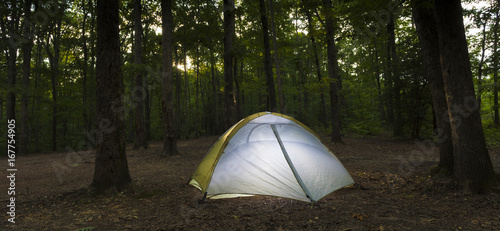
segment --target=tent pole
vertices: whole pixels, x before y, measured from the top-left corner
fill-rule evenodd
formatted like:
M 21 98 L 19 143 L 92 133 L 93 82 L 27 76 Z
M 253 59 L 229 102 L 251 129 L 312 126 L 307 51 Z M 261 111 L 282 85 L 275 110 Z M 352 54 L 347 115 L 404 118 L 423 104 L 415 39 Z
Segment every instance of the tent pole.
M 306 187 L 300 176 L 297 172 L 290 158 L 280 137 L 275 124 L 270 124 L 271 127 L 276 137 L 284 156 L 296 179 L 299 184 L 304 192 L 306 196 L 306 197 L 310 199 L 311 203 L 313 203 L 315 202 L 313 198 L 309 195 L 311 195 L 307 188 Z

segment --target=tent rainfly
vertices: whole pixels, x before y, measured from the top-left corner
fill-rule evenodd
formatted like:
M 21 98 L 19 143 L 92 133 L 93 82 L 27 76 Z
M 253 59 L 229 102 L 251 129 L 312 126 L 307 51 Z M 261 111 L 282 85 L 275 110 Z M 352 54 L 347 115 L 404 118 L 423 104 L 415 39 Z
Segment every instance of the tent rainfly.
M 311 129 L 293 118 L 279 113 L 262 112 L 251 115 L 240 121 L 224 133 L 212 147 L 195 171 L 189 183 L 202 191 L 205 197 L 214 199 L 258 195 L 263 195 L 289 198 L 314 203 L 330 193 L 355 182 L 338 159 L 334 156 Z

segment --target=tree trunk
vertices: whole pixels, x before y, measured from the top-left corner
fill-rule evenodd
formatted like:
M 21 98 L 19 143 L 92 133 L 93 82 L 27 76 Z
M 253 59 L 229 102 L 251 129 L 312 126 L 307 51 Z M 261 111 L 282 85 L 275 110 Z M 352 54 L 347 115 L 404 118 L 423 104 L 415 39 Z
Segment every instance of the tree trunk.
M 481 111 L 482 95 L 483 88 L 482 84 L 483 68 L 485 55 L 486 47 L 486 27 L 488 19 L 485 17 L 484 21 L 482 34 L 483 36 L 481 43 L 481 57 L 478 66 L 478 85 L 477 100 L 479 104 L 479 111 Z
M 21 126 L 19 149 L 19 154 L 26 154 L 29 149 L 29 140 L 28 117 L 28 105 L 30 84 L 30 80 L 31 58 L 33 43 L 33 38 L 31 28 L 32 25 L 31 20 L 31 0 L 26 0 L 24 7 L 24 31 L 23 29 L 24 37 L 24 42 L 22 47 L 23 53 L 23 59 L 22 86 L 23 92 L 21 98 L 21 119 L 20 128 Z
M 121 68 L 119 32 L 119 0 L 97 0 L 97 84 L 96 88 L 97 98 L 97 129 L 99 133 L 97 142 L 95 162 L 95 168 L 93 180 L 90 186 L 90 191 L 97 194 L 102 194 L 109 190 L 115 190 L 119 192 L 128 188 L 131 183 L 126 154 L 125 130 L 123 97 L 124 91 L 123 77 Z
M 184 132 L 182 136 L 183 140 L 189 138 L 190 115 L 190 100 L 189 83 L 187 67 L 187 50 L 185 46 L 182 47 L 183 52 L 183 56 L 184 80 L 184 94 L 185 98 L 184 104 L 185 102 L 184 110 L 185 108 L 183 119 L 184 117 Z
M 499 39 L 498 34 L 500 18 L 499 12 L 500 8 L 500 6 L 498 6 L 497 12 L 495 14 L 495 22 L 493 30 L 494 30 L 494 38 L 493 59 L 493 79 L 494 83 L 493 88 L 493 95 L 494 99 L 493 100 L 494 120 L 494 124 L 496 127 L 500 127 L 499 105 L 498 100 L 498 88 L 499 90 L 498 82 L 499 60 L 499 54 L 498 47 Z
M 323 81 L 322 78 L 320 62 L 316 41 L 314 36 L 315 32 L 314 30 L 311 12 L 307 7 L 307 3 L 303 0 L 304 3 L 308 25 L 308 34 L 310 38 L 313 51 L 314 54 L 316 73 L 320 86 L 321 86 Z M 321 89 L 320 94 L 320 107 L 319 120 L 325 128 L 328 126 L 326 118 L 326 110 L 325 95 L 323 91 Z
M 9 12 L 10 19 L 5 23 L 2 19 L 2 34 L 9 34 L 7 50 L 6 54 L 7 64 L 7 93 L 6 112 L 7 120 L 16 119 L 15 113 L 16 99 L 16 82 L 17 68 L 16 66 L 17 54 L 20 43 L 19 30 L 19 20 L 21 13 L 21 9 L 15 1 L 8 2 L 12 8 Z M 9 18 L 6 15 L 5 18 Z
M 340 77 L 338 69 L 337 51 L 334 39 L 334 21 L 332 7 L 332 0 L 324 0 L 323 3 L 326 10 L 326 28 L 327 44 L 328 66 L 328 70 L 330 81 L 330 91 L 331 111 L 332 133 L 331 142 L 338 143 L 343 143 L 341 135 L 340 108 L 340 98 L 338 94 L 340 82 Z
M 196 71 L 195 78 L 195 104 L 194 119 L 195 137 L 199 137 L 199 133 L 200 129 L 198 126 L 199 126 L 199 116 L 201 112 L 199 108 L 199 101 L 200 87 L 200 83 L 199 58 L 199 46 L 197 43 L 196 48 L 195 67 Z
M 143 86 L 143 76 L 142 59 L 143 50 L 142 39 L 143 35 L 142 22 L 142 11 L 141 0 L 134 0 L 134 32 L 135 36 L 134 47 L 134 62 L 136 66 L 135 81 L 135 90 L 132 92 L 133 96 L 133 100 L 135 104 L 135 138 L 134 149 L 138 149 L 141 147 L 148 150 L 148 145 L 145 128 L 144 111 L 144 101 L 147 96 L 145 90 Z
M 441 69 L 438 34 L 437 35 L 436 22 L 432 7 L 424 5 L 427 0 L 415 0 L 412 7 L 413 11 L 413 16 L 419 38 L 422 51 L 423 61 L 427 80 L 432 99 L 434 112 L 434 117 L 436 124 L 438 138 L 437 143 L 439 150 L 439 154 L 440 158 L 438 166 L 440 172 L 451 174 L 453 173 L 453 148 L 450 123 L 448 113 L 448 108 L 444 88 L 443 75 Z
M 145 111 L 145 118 L 146 132 L 146 136 L 147 140 L 151 140 L 151 102 L 153 102 L 153 98 L 154 94 L 151 94 L 151 93 L 148 87 L 147 86 L 145 90 L 146 92 Z
M 56 20 L 55 29 L 52 40 L 53 46 L 53 54 L 49 48 L 49 41 L 50 37 L 47 38 L 46 46 L 45 46 L 47 54 L 49 58 L 51 76 L 52 98 L 52 140 L 52 149 L 54 152 L 57 148 L 57 132 L 58 110 L 58 83 L 59 71 L 60 51 L 60 47 L 61 43 L 60 39 L 61 35 L 62 17 L 58 17 Z
M 82 69 L 82 92 L 83 114 L 84 132 L 85 146 L 87 146 L 91 143 L 87 134 L 90 134 L 90 124 L 88 116 L 88 94 L 87 90 L 88 68 L 88 51 L 86 31 L 87 21 L 87 13 L 85 6 L 85 1 L 82 1 L 83 14 L 82 31 L 81 39 L 82 39 L 83 62 Z M 88 1 L 89 7 L 89 11 L 91 8 L 91 1 Z
M 383 103 L 383 97 L 381 89 L 381 82 L 380 75 L 381 77 L 380 70 L 379 62 L 378 45 L 375 39 L 374 44 L 374 60 L 376 69 L 375 73 L 375 77 L 377 85 L 377 97 L 379 102 L 378 105 L 380 116 L 380 121 L 384 121 L 385 117 L 386 119 Z
M 181 85 L 181 76 L 180 71 L 176 68 L 172 70 L 172 74 L 175 79 L 172 81 L 175 81 L 175 96 L 176 101 L 175 104 L 175 108 L 176 108 L 174 112 L 178 115 L 182 115 L 183 111 L 181 105 L 181 98 L 182 100 L 181 93 L 182 92 Z M 175 117 L 176 130 L 176 137 L 180 137 L 181 135 L 181 130 L 183 122 L 183 116 L 177 116 L 179 117 Z M 178 47 L 174 46 L 173 48 L 175 63 L 175 67 L 179 66 L 180 60 L 179 62 Z
M 390 12 L 389 15 L 389 21 L 387 25 L 388 38 L 387 42 L 388 50 L 388 62 L 390 74 L 389 75 L 391 78 L 393 85 L 390 94 L 393 104 L 393 110 L 394 114 L 393 121 L 393 136 L 398 137 L 403 136 L 402 112 L 401 97 L 400 90 L 401 92 L 401 80 L 399 74 L 398 62 L 399 62 L 397 55 L 395 35 L 395 24 L 394 13 Z
M 277 36 L 275 23 L 274 14 L 273 1 L 275 0 L 268 0 L 269 7 L 271 19 L 271 30 L 273 37 L 273 43 L 274 57 L 276 73 L 276 81 L 278 93 L 279 101 L 280 112 L 284 114 L 287 114 L 287 110 L 286 105 L 284 94 L 282 88 L 282 82 L 279 62 L 280 62 L 277 45 Z
M 90 32 L 89 36 L 90 54 L 90 61 L 88 77 L 87 81 L 88 85 L 87 94 L 89 96 L 88 105 L 89 117 L 88 121 L 89 133 L 86 137 L 94 142 L 93 147 L 95 149 L 95 143 L 96 139 L 95 134 L 90 134 L 92 127 L 95 127 L 97 119 L 96 104 L 97 99 L 93 98 L 96 96 L 97 73 L 96 68 L 96 53 L 97 55 L 96 46 L 97 39 L 96 24 L 97 17 L 96 8 L 96 0 L 89 0 L 90 22 Z
M 218 97 L 216 80 L 217 78 L 215 71 L 215 57 L 213 52 L 210 52 L 210 59 L 211 73 L 211 77 L 213 100 L 213 104 L 214 112 L 213 110 L 214 116 L 214 128 L 213 132 L 218 134 L 219 130 L 219 120 L 218 101 Z
M 474 193 L 486 193 L 490 192 L 492 186 L 498 184 L 490 157 L 487 149 L 477 101 L 475 95 L 470 62 L 464 28 L 461 4 L 459 0 L 436 0 L 434 4 L 437 23 L 437 28 L 439 40 L 441 67 L 443 75 L 444 85 L 447 98 L 448 111 L 450 116 L 453 143 L 454 163 L 454 177 L 457 182 L 463 186 L 465 190 Z
M 173 26 L 174 28 L 172 9 L 172 0 L 161 0 L 162 18 L 162 66 L 163 70 L 162 75 L 163 79 L 162 90 L 162 114 L 164 133 L 162 155 L 172 155 L 179 154 L 177 147 L 176 131 L 175 122 L 173 103 L 172 64 L 173 64 L 172 56 L 173 50 Z
M 234 34 L 235 29 L 234 0 L 224 0 L 224 65 L 224 78 L 225 84 L 224 88 L 225 104 L 226 113 L 225 128 L 227 129 L 231 127 L 236 121 L 235 109 L 234 102 L 234 79 L 232 70 L 233 68 L 232 62 L 233 56 L 234 50 L 233 52 L 232 42 Z
M 276 95 L 274 87 L 274 80 L 272 70 L 271 55 L 270 51 L 269 32 L 267 18 L 266 13 L 265 0 L 259 0 L 261 20 L 263 34 L 264 50 L 264 69 L 266 77 L 268 92 L 269 102 L 269 106 L 268 110 L 273 112 L 277 111 Z
M 32 113 L 31 114 L 35 121 L 33 126 L 34 136 L 34 152 L 40 152 L 40 144 L 39 140 L 40 132 L 41 129 L 39 129 L 40 125 L 40 119 L 36 118 L 35 114 L 35 110 L 37 113 L 39 110 L 39 104 L 40 100 L 39 97 L 33 97 L 32 109 Z M 41 36 L 37 36 L 37 48 L 35 62 L 35 69 L 40 70 L 41 65 L 42 61 L 42 52 L 43 48 L 40 44 L 42 43 L 40 37 Z M 38 72 L 35 72 L 34 81 L 33 92 L 37 92 L 38 90 L 39 84 L 38 84 L 40 79 L 41 79 L 42 74 L 40 71 L 36 71 Z M 35 11 L 38 7 L 38 6 L 36 2 L 35 3 Z
M 239 80 L 239 75 L 242 76 L 243 73 L 242 72 L 238 75 L 238 60 L 236 56 L 234 58 L 234 73 L 233 71 L 234 77 L 234 81 L 236 89 L 235 94 L 235 117 L 237 120 L 242 117 L 241 108 L 243 103 L 242 96 L 241 86 Z

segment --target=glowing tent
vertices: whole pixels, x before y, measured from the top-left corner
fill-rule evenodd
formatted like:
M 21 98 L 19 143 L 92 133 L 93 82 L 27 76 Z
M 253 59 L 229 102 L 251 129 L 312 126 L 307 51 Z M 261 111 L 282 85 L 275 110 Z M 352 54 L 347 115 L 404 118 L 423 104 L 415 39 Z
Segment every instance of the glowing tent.
M 355 182 L 341 163 L 322 143 L 316 134 L 306 126 L 293 118 L 279 113 L 261 112 L 249 116 L 237 123 L 223 134 L 206 155 L 195 171 L 189 183 L 201 190 L 207 198 L 222 198 L 257 195 L 264 195 L 289 198 L 307 202 L 314 202 L 334 191 Z

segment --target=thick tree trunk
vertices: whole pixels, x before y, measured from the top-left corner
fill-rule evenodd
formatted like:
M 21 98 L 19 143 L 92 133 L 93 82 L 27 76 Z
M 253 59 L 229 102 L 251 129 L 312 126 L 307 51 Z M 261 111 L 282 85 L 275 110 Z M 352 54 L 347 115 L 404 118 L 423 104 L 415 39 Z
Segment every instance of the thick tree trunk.
M 143 35 L 142 22 L 142 11 L 141 0 L 134 0 L 134 32 L 135 36 L 134 47 L 134 62 L 136 66 L 135 81 L 135 89 L 133 92 L 133 97 L 136 108 L 135 109 L 135 137 L 134 149 L 145 148 L 143 149 L 148 149 L 148 145 L 145 128 L 144 111 L 144 101 L 147 96 L 145 90 L 143 86 L 143 78 L 142 57 L 143 52 L 142 39 Z
M 28 108 L 29 94 L 30 84 L 30 80 L 31 58 L 33 43 L 33 38 L 31 28 L 32 25 L 31 20 L 31 0 L 26 0 L 24 7 L 24 26 L 23 30 L 24 36 L 24 42 L 22 48 L 23 52 L 22 85 L 23 92 L 21 98 L 21 121 L 20 125 L 21 129 L 20 133 L 19 154 L 27 154 L 29 145 Z
M 274 57 L 276 73 L 276 82 L 278 94 L 280 112 L 287 115 L 287 111 L 285 99 L 283 91 L 281 74 L 280 69 L 280 61 L 278 52 L 277 39 L 277 35 L 274 16 L 274 12 L 273 1 L 275 0 L 268 0 L 269 8 L 271 19 L 271 30 L 273 37 L 273 43 Z
M 425 6 L 426 0 L 415 0 L 412 7 L 413 11 L 413 16 L 419 38 L 422 51 L 423 61 L 427 80 L 429 84 L 429 89 L 431 93 L 438 138 L 437 143 L 439 150 L 439 154 L 440 158 L 438 166 L 440 172 L 449 173 L 453 173 L 453 148 L 450 123 L 448 113 L 448 108 L 444 89 L 444 85 L 439 53 L 439 41 L 436 26 L 436 20 L 431 6 Z
M 490 192 L 492 186 L 498 183 L 495 175 L 490 157 L 487 149 L 477 101 L 475 95 L 470 62 L 464 28 L 461 4 L 459 0 L 436 0 L 434 5 L 437 22 L 437 28 L 439 40 L 441 66 L 443 77 L 452 132 L 454 160 L 454 178 L 463 186 L 465 190 L 474 193 L 486 193 Z
M 269 34 L 268 23 L 266 13 L 265 0 L 259 0 L 261 20 L 263 34 L 264 50 L 264 68 L 266 79 L 267 86 L 268 90 L 269 110 L 273 112 L 277 111 L 276 94 L 275 92 L 274 79 L 272 71 L 271 55 L 270 50 Z
M 162 74 L 163 78 L 162 91 L 162 114 L 164 133 L 162 155 L 172 155 L 179 154 L 177 147 L 177 143 L 175 121 L 173 103 L 172 65 L 173 63 L 172 57 L 173 53 L 173 26 L 174 28 L 172 9 L 172 0 L 161 0 L 162 16 L 162 66 L 163 70 Z
M 331 0 L 325 0 L 323 1 L 326 11 L 326 29 L 327 43 L 328 65 L 328 70 L 330 81 L 330 91 L 331 111 L 332 133 L 331 142 L 338 143 L 343 143 L 341 133 L 340 108 L 340 98 L 338 93 L 340 84 L 340 77 L 338 67 L 337 52 L 334 37 L 334 21 L 332 9 L 332 4 Z
M 97 84 L 96 88 L 97 96 L 97 130 L 99 133 L 97 141 L 94 176 L 90 188 L 91 192 L 99 194 L 104 193 L 109 190 L 121 191 L 127 189 L 132 181 L 129 173 L 126 152 L 125 132 L 123 96 L 124 91 L 124 87 L 120 56 L 119 25 L 119 0 L 97 0 Z

